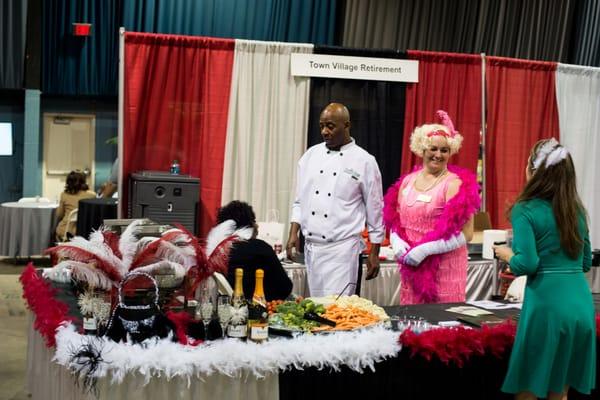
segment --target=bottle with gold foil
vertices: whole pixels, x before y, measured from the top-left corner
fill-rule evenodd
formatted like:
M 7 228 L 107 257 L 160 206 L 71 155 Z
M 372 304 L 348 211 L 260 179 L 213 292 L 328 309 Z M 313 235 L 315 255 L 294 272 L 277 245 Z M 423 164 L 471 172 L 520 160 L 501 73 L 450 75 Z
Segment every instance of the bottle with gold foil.
M 227 336 L 240 339 L 246 339 L 247 335 L 248 307 L 243 291 L 243 268 L 236 268 L 235 273 L 235 280 L 234 291 L 231 302 L 232 308 L 232 316 L 227 329 Z
M 264 270 L 258 268 L 255 273 L 255 288 L 252 301 L 249 307 L 248 328 L 248 338 L 255 342 L 261 342 L 268 339 L 268 321 L 267 302 L 264 293 L 264 288 L 263 284 L 264 276 Z

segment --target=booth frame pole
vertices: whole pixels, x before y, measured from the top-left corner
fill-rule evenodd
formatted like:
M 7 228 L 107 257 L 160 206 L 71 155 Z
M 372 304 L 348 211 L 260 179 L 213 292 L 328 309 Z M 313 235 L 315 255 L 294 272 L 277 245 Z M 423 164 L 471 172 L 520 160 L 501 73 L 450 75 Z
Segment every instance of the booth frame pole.
M 481 211 L 487 211 L 486 202 L 486 139 L 486 68 L 486 53 L 481 53 L 481 127 L 481 147 L 482 167 L 481 171 L 482 177 L 482 194 Z
M 118 189 L 119 197 L 123 199 L 123 185 L 124 181 L 123 172 L 123 163 L 124 125 L 124 44 L 125 27 L 119 27 L 119 57 L 118 100 L 118 180 Z M 119 204 L 117 208 L 117 218 L 122 219 L 123 217 L 123 210 L 124 204 Z

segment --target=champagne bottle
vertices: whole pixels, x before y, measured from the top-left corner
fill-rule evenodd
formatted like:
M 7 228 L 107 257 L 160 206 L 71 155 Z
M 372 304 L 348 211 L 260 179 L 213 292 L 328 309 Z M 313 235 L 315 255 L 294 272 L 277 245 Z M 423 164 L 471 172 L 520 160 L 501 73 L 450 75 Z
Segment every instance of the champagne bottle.
M 232 317 L 227 328 L 227 336 L 234 338 L 245 339 L 247 336 L 247 329 L 248 307 L 244 296 L 242 283 L 243 273 L 243 268 L 236 268 L 235 273 L 235 278 L 234 293 L 231 301 L 232 307 Z
M 95 316 L 90 312 L 83 315 L 83 325 L 84 333 L 87 335 L 97 335 L 98 331 L 97 322 Z
M 251 305 L 249 309 L 248 328 L 248 338 L 253 341 L 257 342 L 261 342 L 268 339 L 267 303 L 265 298 L 263 284 L 264 274 L 264 270 L 258 268 L 255 273 L 255 288 Z

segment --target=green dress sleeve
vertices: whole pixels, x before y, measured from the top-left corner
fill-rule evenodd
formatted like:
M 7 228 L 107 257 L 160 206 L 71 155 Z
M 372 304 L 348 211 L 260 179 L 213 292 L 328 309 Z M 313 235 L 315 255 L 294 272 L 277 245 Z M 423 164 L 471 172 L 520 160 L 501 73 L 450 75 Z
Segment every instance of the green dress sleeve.
M 512 208 L 511 219 L 513 230 L 513 236 L 512 249 L 514 254 L 509 261 L 510 267 L 512 271 L 516 276 L 525 275 L 531 275 L 535 273 L 538 267 L 539 261 L 532 220 L 530 215 L 523 204 L 517 204 Z

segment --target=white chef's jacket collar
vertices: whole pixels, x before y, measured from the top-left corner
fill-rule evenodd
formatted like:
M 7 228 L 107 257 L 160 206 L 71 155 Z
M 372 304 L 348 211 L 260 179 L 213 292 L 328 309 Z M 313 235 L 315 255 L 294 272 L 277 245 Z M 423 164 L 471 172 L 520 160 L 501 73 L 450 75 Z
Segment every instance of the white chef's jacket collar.
M 323 143 L 324 146 L 326 151 L 338 152 L 345 151 L 349 149 L 356 144 L 354 139 L 351 136 L 351 142 L 348 143 L 342 146 L 341 146 L 339 150 L 332 150 L 330 149 Z

